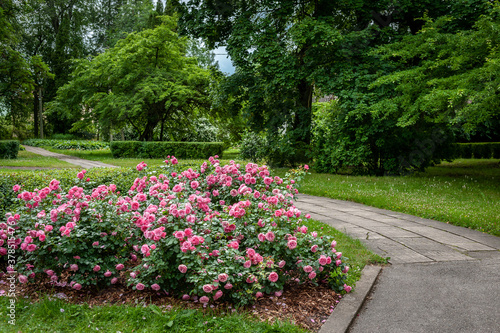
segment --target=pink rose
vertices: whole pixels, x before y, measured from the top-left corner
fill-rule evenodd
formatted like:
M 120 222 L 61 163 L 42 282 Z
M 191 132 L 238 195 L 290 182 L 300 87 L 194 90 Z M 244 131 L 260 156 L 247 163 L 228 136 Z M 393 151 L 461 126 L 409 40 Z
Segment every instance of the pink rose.
M 77 283 L 73 285 L 73 288 L 76 290 L 80 290 L 82 288 L 81 284 Z
M 144 284 L 140 283 L 139 282 L 136 286 L 136 289 L 139 290 L 144 290 L 145 286 Z
M 20 283 L 27 283 L 28 279 L 27 277 L 23 275 L 19 275 L 18 279 Z
M 306 273 L 308 273 L 312 272 L 313 268 L 311 266 L 307 265 L 308 266 L 304 266 L 303 269 Z
M 199 301 L 201 302 L 199 303 L 207 303 L 209 302 L 209 298 L 206 296 L 202 296 Z
M 322 266 L 326 265 L 328 260 L 327 259 L 324 255 L 321 255 L 319 259 L 318 260 L 321 266 L 322 264 Z
M 212 292 L 212 288 L 211 285 L 206 284 L 206 285 L 203 286 L 203 291 L 207 293 L 211 293 Z
M 292 249 L 296 248 L 297 244 L 298 243 L 294 240 L 289 240 L 287 246 L 288 244 L 288 248 L 291 249 Z
M 227 283 L 224 287 L 224 288 L 230 290 L 228 289 L 232 289 L 233 285 L 231 283 Z
M 187 271 L 187 266 L 185 265 L 179 265 L 178 268 L 181 273 L 186 273 Z
M 184 294 L 182 298 L 182 300 L 187 301 L 190 299 L 190 296 L 186 294 Z
M 117 264 L 115 268 L 119 271 L 123 269 L 124 269 L 124 265 L 122 264 Z
M 270 232 L 266 233 L 266 239 L 271 242 L 274 241 L 275 237 L 274 233 L 272 231 L 268 231 Z
M 110 284 L 116 284 L 118 282 L 118 278 L 114 277 L 116 278 L 112 278 L 110 282 L 112 283 Z
M 218 277 L 219 281 L 222 282 L 226 282 L 228 278 L 228 275 L 225 273 L 221 273 L 223 274 L 219 274 Z
M 96 272 L 100 271 L 101 267 L 99 265 L 95 265 L 93 268 L 93 271 Z
M 352 289 L 352 287 L 345 284 L 344 285 L 344 289 L 348 294 Z
M 152 286 L 151 284 L 151 288 L 156 291 L 158 291 L 162 288 L 157 284 L 153 284 Z
M 308 275 L 309 279 L 314 279 L 316 277 L 316 273 L 313 271 Z
M 268 280 L 272 282 L 276 282 L 277 281 L 279 277 L 277 273 L 275 272 L 271 272 L 268 277 Z
M 105 277 L 110 277 L 112 274 L 108 269 L 104 274 Z
M 70 265 L 70 270 L 75 271 L 75 273 L 78 269 L 78 265 L 77 264 L 74 264 Z

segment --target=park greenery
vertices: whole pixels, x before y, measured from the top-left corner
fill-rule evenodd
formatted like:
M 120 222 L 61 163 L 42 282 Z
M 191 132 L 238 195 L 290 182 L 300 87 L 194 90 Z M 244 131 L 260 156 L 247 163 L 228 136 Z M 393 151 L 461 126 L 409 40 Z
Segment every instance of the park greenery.
M 157 1 L 30 0 L 21 2 L 6 0 L 0 6 L 2 55 L 0 62 L 0 139 L 22 139 L 64 135 L 104 141 L 125 140 L 154 141 L 222 141 L 228 144 L 253 143 L 255 147 L 248 157 L 263 159 L 273 166 L 295 165 L 308 160 L 320 172 L 339 172 L 346 168 L 360 174 L 393 175 L 421 170 L 442 160 L 453 158 L 452 142 L 490 142 L 499 140 L 498 61 L 500 4 L 487 0 L 434 1 L 345 1 L 341 2 L 302 0 L 244 2 L 219 0 Z M 235 68 L 232 74 L 222 73 L 214 60 L 214 48 L 224 46 Z

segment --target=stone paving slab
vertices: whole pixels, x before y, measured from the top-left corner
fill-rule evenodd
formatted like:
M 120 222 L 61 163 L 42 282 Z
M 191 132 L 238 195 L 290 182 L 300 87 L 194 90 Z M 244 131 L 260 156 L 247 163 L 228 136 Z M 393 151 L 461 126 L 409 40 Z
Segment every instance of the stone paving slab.
M 98 161 L 93 161 L 82 159 L 77 157 L 60 154 L 48 151 L 44 149 L 38 147 L 24 146 L 27 151 L 44 156 L 52 157 L 57 158 L 64 161 L 81 167 L 87 169 L 97 167 L 117 168 L 117 166 L 112 165 L 108 164 Z

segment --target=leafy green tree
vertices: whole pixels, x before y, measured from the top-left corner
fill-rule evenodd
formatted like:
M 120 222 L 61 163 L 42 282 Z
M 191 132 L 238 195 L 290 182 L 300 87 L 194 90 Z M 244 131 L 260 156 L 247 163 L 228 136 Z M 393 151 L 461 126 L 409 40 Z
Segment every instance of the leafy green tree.
M 116 46 L 107 50 L 90 61 L 82 59 L 71 76 L 71 81 L 59 89 L 56 101 L 50 105 L 51 112 L 76 114 L 81 120 L 74 125 L 74 129 L 83 128 L 98 123 L 105 128 L 121 128 L 128 124 L 140 134 L 139 139 L 149 141 L 154 140 L 154 131 L 158 124 L 160 128 L 159 139 L 163 138 L 165 126 L 171 124 L 182 127 L 189 121 L 189 116 L 197 108 L 207 108 L 209 104 L 207 89 L 209 72 L 197 66 L 196 59 L 186 57 L 187 38 L 180 38 L 176 32 L 177 27 L 176 18 L 165 16 L 162 24 L 154 28 L 130 34 L 124 39 L 117 42 Z
M 1 123 L 2 138 L 10 138 L 13 134 L 19 137 L 23 136 L 19 131 L 29 114 L 29 101 L 31 97 L 31 92 L 33 88 L 33 81 L 28 62 L 19 50 L 19 23 L 16 17 L 19 11 L 19 7 L 12 0 L 7 0 L 0 3 L 0 113 L 3 120 Z

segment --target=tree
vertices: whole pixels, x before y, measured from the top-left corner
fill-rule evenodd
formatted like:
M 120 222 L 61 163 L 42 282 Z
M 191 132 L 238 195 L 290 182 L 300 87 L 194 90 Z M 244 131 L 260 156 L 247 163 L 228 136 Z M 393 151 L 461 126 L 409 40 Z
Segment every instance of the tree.
M 450 65 L 460 58 L 467 63 L 483 52 L 477 59 L 487 56 L 482 47 L 473 49 L 487 42 L 486 34 L 475 35 L 472 42 L 466 47 L 472 29 L 481 15 L 488 12 L 488 1 L 463 1 L 459 2 L 435 2 L 436 7 L 427 15 L 422 11 L 418 12 L 409 5 L 425 8 L 414 2 L 385 15 L 395 22 L 401 22 L 395 26 L 374 25 L 359 31 L 352 31 L 343 35 L 334 57 L 342 60 L 332 64 L 329 70 L 317 84 L 323 93 L 332 93 L 337 97 L 330 107 L 320 107 L 315 120 L 316 126 L 315 137 L 317 168 L 326 172 L 335 172 L 348 168 L 357 172 L 379 174 L 397 174 L 423 169 L 431 164 L 452 156 L 450 144 L 454 139 L 455 126 L 450 124 L 454 110 L 446 105 L 444 90 L 454 87 L 447 78 L 457 69 Z M 400 18 L 405 18 L 404 10 L 409 11 L 418 22 L 407 32 Z M 439 32 L 424 23 L 434 20 L 440 21 Z M 471 74 L 470 78 L 478 76 L 470 68 L 462 67 L 458 72 Z M 451 40 L 451 36 L 468 36 L 461 41 Z M 442 80 L 441 91 L 437 87 L 436 82 Z
M 254 131 L 266 131 L 270 148 L 269 158 L 280 160 L 287 158 L 290 162 L 301 158 L 301 151 L 307 150 L 311 139 L 312 98 L 315 92 L 319 94 L 340 96 L 340 107 L 347 113 L 371 104 L 390 93 L 382 89 L 370 91 L 369 84 L 378 77 L 399 68 L 393 64 L 385 64 L 379 57 L 371 55 L 370 51 L 380 46 L 396 42 L 406 35 L 415 34 L 424 26 L 426 12 L 431 18 L 452 14 L 456 19 L 447 27 L 452 30 L 469 29 L 484 10 L 486 1 L 477 0 L 455 1 L 410 0 L 360 1 L 294 0 L 274 1 L 268 0 L 252 1 L 189 0 L 184 7 L 181 26 L 185 32 L 197 37 L 201 37 L 212 47 L 225 45 L 237 71 L 224 82 L 225 100 L 230 102 L 233 114 L 238 114 L 240 107 Z M 380 165 L 375 139 L 371 145 L 374 165 Z M 366 114 L 365 121 L 370 122 L 370 115 Z
M 12 1 L 8 0 L 0 3 L 0 109 L 1 117 L 6 117 L 4 124 L 10 124 L 9 129 L 2 128 L 2 137 L 9 138 L 14 134 L 18 136 L 22 136 L 19 130 L 20 125 L 24 123 L 29 113 L 28 105 L 30 100 L 34 82 L 30 72 L 29 63 L 19 51 L 19 45 L 20 37 L 18 33 L 19 29 L 19 25 L 16 17 L 19 7 Z
M 140 135 L 139 140 L 153 141 L 154 129 L 160 124 L 159 140 L 163 138 L 165 130 L 170 124 L 181 127 L 188 125 L 188 117 L 195 109 L 209 106 L 206 89 L 208 82 L 209 71 L 202 69 L 196 65 L 196 59 L 186 57 L 186 38 L 179 38 L 176 32 L 176 18 L 166 16 L 162 17 L 163 23 L 155 28 L 129 34 L 126 38 L 117 42 L 116 46 L 107 50 L 90 61 L 82 59 L 72 74 L 70 82 L 59 89 L 56 101 L 50 105 L 51 112 L 63 112 L 77 114 L 81 120 L 74 125 L 74 129 L 83 128 L 97 122 L 103 127 L 121 128 L 129 123 Z

